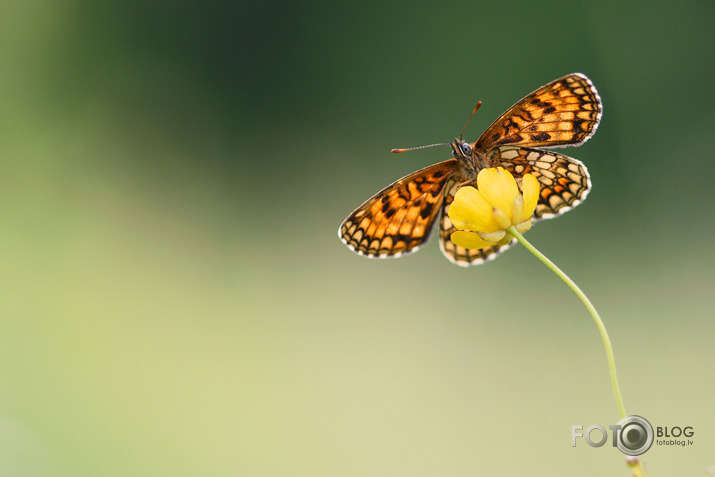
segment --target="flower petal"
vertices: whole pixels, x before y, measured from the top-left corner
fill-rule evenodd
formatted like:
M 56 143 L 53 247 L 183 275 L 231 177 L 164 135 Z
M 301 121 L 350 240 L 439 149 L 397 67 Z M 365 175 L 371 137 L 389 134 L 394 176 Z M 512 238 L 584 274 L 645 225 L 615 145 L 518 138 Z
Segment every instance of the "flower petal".
M 464 186 L 457 191 L 453 202 L 448 209 L 448 215 L 454 226 L 458 229 L 475 231 L 491 232 L 499 229 L 499 226 L 494 219 L 492 212 L 492 207 L 478 190 L 470 186 Z
M 478 188 L 485 200 L 493 206 L 505 212 L 511 222 L 512 206 L 514 198 L 519 192 L 516 182 L 510 172 L 501 167 L 484 169 L 479 172 L 477 179 Z
M 519 193 L 514 199 L 512 205 L 512 214 L 513 222 L 509 225 L 515 225 L 515 223 L 521 219 L 524 214 L 524 201 L 523 197 Z
M 504 239 L 506 235 L 506 231 L 502 230 L 499 230 L 494 232 L 488 233 L 478 233 L 479 236 L 486 241 L 492 243 L 492 244 L 497 243 Z
M 511 243 L 514 239 L 514 237 L 513 236 L 509 234 L 505 234 L 505 237 L 496 245 L 507 245 Z
M 516 230 L 520 233 L 522 234 L 530 229 L 532 225 L 532 222 L 530 218 L 526 220 L 515 225 Z
M 510 217 L 501 209 L 495 207 L 492 209 L 492 213 L 495 220 L 499 227 L 502 231 L 507 229 L 508 227 L 512 225 Z
M 466 231 L 457 231 L 451 234 L 451 241 L 455 244 L 461 247 L 469 249 L 478 249 L 488 247 L 494 245 L 494 244 L 486 241 L 479 237 L 477 233 Z
M 524 207 L 523 216 L 519 218 L 514 219 L 523 221 L 532 216 L 538 201 L 540 189 L 540 185 L 537 179 L 531 174 L 525 174 L 522 179 L 522 187 L 524 202 Z

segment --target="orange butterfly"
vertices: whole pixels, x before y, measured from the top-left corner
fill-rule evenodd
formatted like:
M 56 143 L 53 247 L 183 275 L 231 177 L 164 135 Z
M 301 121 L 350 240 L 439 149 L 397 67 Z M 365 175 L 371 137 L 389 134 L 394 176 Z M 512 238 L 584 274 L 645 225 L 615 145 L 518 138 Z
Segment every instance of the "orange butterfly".
M 397 257 L 415 251 L 428 239 L 436 218 L 440 214 L 440 244 L 442 251 L 449 260 L 461 266 L 478 264 L 491 259 L 511 245 L 497 245 L 479 250 L 465 249 L 450 242 L 450 236 L 455 230 L 447 214 L 457 189 L 465 185 L 476 185 L 476 176 L 481 169 L 500 166 L 508 169 L 518 181 L 526 173 L 532 173 L 541 183 L 540 198 L 534 214 L 535 219 L 551 218 L 569 210 L 584 200 L 591 186 L 586 167 L 577 160 L 551 151 L 535 149 L 537 147 L 579 146 L 594 134 L 602 114 L 602 105 L 595 87 L 584 74 L 574 73 L 550 82 L 528 95 L 506 111 L 472 144 L 458 138 L 451 144 L 453 158 L 425 168 L 399 179 L 366 201 L 345 219 L 338 232 L 341 239 L 350 249 L 362 255 L 375 258 Z

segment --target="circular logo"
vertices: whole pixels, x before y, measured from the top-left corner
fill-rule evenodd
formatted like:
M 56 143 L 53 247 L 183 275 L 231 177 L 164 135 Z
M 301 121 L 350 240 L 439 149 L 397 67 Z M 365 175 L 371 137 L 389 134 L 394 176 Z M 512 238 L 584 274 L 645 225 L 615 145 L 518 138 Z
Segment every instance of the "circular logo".
M 618 449 L 625 454 L 631 456 L 638 456 L 644 453 L 651 447 L 654 437 L 653 429 L 649 421 L 642 417 L 635 415 L 631 415 L 622 419 L 617 423 L 622 427 L 617 432 L 617 445 Z

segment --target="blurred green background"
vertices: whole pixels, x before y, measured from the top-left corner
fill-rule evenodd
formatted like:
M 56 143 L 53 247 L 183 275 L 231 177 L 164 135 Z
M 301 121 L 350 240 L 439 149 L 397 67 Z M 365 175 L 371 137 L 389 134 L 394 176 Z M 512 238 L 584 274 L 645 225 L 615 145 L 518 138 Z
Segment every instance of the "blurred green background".
M 587 163 L 594 185 L 587 202 L 563 217 L 538 224 L 527 237 L 582 285 L 603 316 L 613 339 L 627 412 L 645 416 L 656 426 L 694 426 L 694 447 L 655 446 L 644 456 L 652 476 L 699 475 L 715 463 L 713 228 L 713 38 L 714 2 L 327 2 L 32 1 L 0 3 L 0 476 L 319 476 L 628 475 L 622 454 L 611 447 L 571 446 L 571 425 L 615 424 L 618 420 L 600 337 L 585 309 L 563 284 L 519 246 L 485 266 L 461 270 L 443 258 L 435 241 L 418 253 L 398 260 L 370 261 L 351 253 L 335 236 L 339 224 L 352 209 L 394 179 L 450 156 L 446 147 L 393 156 L 388 149 L 452 140 L 479 99 L 485 102 L 464 135 L 471 141 L 511 104 L 540 85 L 575 70 L 588 74 L 603 97 L 604 117 L 596 136 L 583 147 L 563 151 Z

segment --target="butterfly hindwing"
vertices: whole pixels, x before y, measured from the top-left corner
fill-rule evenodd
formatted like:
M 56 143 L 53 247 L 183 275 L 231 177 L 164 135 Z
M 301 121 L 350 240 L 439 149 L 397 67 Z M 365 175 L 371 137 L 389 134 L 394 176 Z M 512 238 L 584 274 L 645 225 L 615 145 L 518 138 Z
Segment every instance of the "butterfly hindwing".
M 534 215 L 535 219 L 551 218 L 564 213 L 582 202 L 586 197 L 591 187 L 591 183 L 587 169 L 580 161 L 558 153 L 550 151 L 519 147 L 502 147 L 492 151 L 494 164 L 506 168 L 518 180 L 526 173 L 530 173 L 536 177 L 541 187 L 539 199 Z
M 445 186 L 457 175 L 457 160 L 451 159 L 423 169 L 402 178 L 384 189 L 368 200 L 347 217 L 339 229 L 339 235 L 342 241 L 355 252 L 366 256 L 379 258 L 394 257 L 415 251 L 428 239 L 435 220 L 442 206 Z

